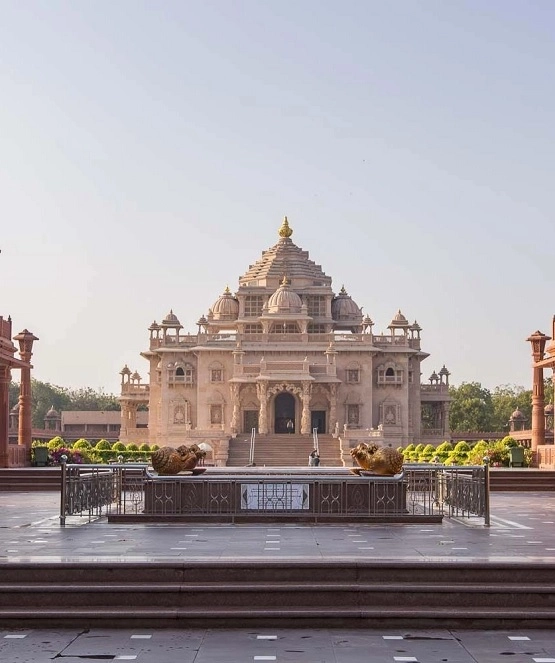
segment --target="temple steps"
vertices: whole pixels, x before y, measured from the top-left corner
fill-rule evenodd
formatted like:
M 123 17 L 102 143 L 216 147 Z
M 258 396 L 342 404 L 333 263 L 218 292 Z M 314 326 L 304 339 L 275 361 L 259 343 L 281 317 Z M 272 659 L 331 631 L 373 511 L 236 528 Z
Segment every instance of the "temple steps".
M 550 492 L 555 491 L 555 471 L 551 470 L 542 470 L 530 468 L 516 469 L 518 468 L 492 468 L 490 472 L 490 490 L 500 492 Z
M 291 434 L 277 434 L 275 435 L 260 435 L 256 437 L 254 461 L 257 466 L 276 467 L 284 466 L 295 467 L 304 467 L 308 465 L 308 457 L 313 448 L 313 437 Z M 320 465 L 328 467 L 342 467 L 340 441 L 330 435 L 320 435 L 319 440 Z M 230 441 L 227 467 L 240 467 L 245 466 L 249 463 L 250 437 L 240 436 Z
M 61 469 L 59 466 L 42 468 L 36 467 L 0 469 L 0 492 L 17 492 L 21 491 L 28 492 L 61 490 Z
M 278 626 L 366 627 L 370 625 L 396 627 L 428 627 L 441 618 L 443 626 L 467 628 L 549 627 L 555 617 L 555 564 L 532 564 L 477 562 L 410 562 L 375 560 L 333 562 L 316 560 L 298 562 L 267 560 L 202 562 L 190 560 L 186 562 L 138 563 L 20 564 L 0 564 L 0 625 L 31 628 L 62 623 L 66 626 L 159 626 Z

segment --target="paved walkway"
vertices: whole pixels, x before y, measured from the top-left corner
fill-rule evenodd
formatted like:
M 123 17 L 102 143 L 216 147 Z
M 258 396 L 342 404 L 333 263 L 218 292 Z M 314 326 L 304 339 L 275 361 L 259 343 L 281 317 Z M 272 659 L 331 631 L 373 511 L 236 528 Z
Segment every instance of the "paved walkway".
M 555 561 L 555 501 L 552 493 L 492 493 L 492 525 L 486 529 L 479 518 L 469 522 L 444 520 L 440 525 L 379 524 L 325 525 L 250 524 L 246 525 L 154 524 L 109 525 L 104 519 L 93 521 L 71 518 L 63 529 L 58 518 L 59 496 L 53 493 L 0 493 L 0 560 L 16 564 L 22 561 L 68 561 L 97 559 L 119 561 L 165 560 L 169 558 L 204 559 L 335 559 L 359 557 L 363 559 L 414 559 Z M 445 630 L 407 631 L 313 629 L 245 630 L 96 630 L 92 631 L 64 630 L 61 624 L 59 630 L 32 630 L 0 629 L 0 663 L 43 663 L 58 659 L 64 663 L 91 663 L 98 660 L 131 661 L 142 663 L 241 663 L 245 661 L 267 661 L 303 663 L 383 663 L 391 661 L 473 663 L 555 663 L 555 624 L 553 631 L 528 630 L 463 632 Z

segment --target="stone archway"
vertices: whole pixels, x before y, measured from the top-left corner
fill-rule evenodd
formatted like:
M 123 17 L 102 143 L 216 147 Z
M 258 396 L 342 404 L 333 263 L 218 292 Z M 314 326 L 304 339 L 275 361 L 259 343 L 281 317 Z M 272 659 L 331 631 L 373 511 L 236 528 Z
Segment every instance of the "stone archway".
M 277 393 L 274 403 L 274 432 L 280 434 L 294 433 L 297 429 L 296 420 L 296 401 L 294 395 L 287 391 Z M 287 424 L 288 420 L 293 422 L 293 428 L 288 428 Z

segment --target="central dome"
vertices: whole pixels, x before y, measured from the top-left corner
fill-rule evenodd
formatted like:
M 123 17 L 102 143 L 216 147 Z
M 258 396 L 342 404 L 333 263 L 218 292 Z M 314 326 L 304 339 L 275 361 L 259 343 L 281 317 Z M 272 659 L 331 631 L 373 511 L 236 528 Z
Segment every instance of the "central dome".
M 269 299 L 268 302 L 268 313 L 273 314 L 285 313 L 288 314 L 301 313 L 302 301 L 298 294 L 291 290 L 288 279 L 285 277 L 279 287 Z

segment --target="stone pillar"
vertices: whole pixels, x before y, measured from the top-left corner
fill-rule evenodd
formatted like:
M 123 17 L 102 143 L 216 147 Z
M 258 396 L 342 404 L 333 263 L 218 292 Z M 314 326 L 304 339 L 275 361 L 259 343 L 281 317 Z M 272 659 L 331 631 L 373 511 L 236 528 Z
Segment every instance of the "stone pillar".
M 232 434 L 238 434 L 240 408 L 239 405 L 239 385 L 236 383 L 231 383 L 230 388 L 232 403 L 232 415 L 230 428 Z
M 267 407 L 267 381 L 257 383 L 257 393 L 260 404 L 259 421 L 259 434 L 264 435 L 268 434 Z
M 329 385 L 330 393 L 330 402 L 329 425 L 329 432 L 333 434 L 335 430 L 337 423 L 337 384 L 334 383 Z
M 19 352 L 21 359 L 25 364 L 20 368 L 21 376 L 19 403 L 20 407 L 18 439 L 18 445 L 25 447 L 25 461 L 30 462 L 31 455 L 32 435 L 32 409 L 31 386 L 31 363 L 33 343 L 39 339 L 26 329 L 25 329 L 13 338 L 19 342 Z
M 545 401 L 543 375 L 543 368 L 535 366 L 533 370 L 532 412 L 532 436 L 531 445 L 532 451 L 536 451 L 538 446 L 545 443 L 545 418 L 544 411 Z
M 301 427 L 301 434 L 311 434 L 310 425 L 310 402 L 311 386 L 310 382 L 302 381 L 302 404 Z
M 9 367 L 4 365 L 0 367 L 0 467 L 5 468 L 9 467 L 9 386 L 11 379 L 11 372 Z
M 544 388 L 543 375 L 543 367 L 536 365 L 544 358 L 545 344 L 551 338 L 537 330 L 527 339 L 532 345 L 532 354 L 534 362 L 533 371 L 532 412 L 532 430 L 531 449 L 536 453 L 538 445 L 545 444 Z
M 121 402 L 121 417 L 119 437 L 119 441 L 128 441 L 128 426 L 129 420 L 128 411 L 129 407 L 127 402 Z

